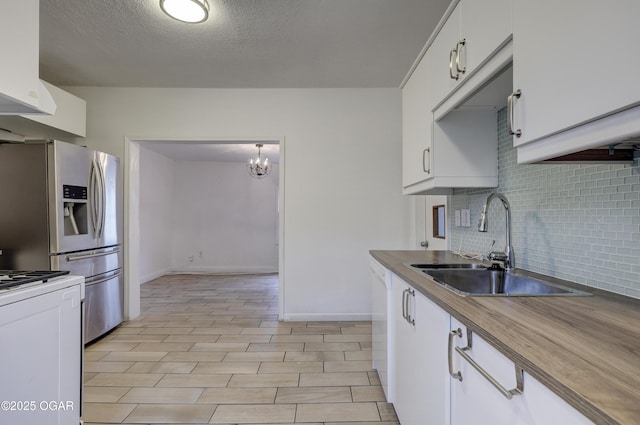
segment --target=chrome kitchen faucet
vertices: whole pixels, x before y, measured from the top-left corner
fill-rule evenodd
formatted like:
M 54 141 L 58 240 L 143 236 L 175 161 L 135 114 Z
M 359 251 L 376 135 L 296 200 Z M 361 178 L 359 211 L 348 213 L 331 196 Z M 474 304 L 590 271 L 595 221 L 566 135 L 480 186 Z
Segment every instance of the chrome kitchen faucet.
M 506 242 L 504 252 L 495 251 L 489 252 L 488 259 L 492 262 L 503 262 L 505 270 L 510 270 L 515 269 L 515 264 L 514 251 L 511 242 L 511 223 L 510 204 L 504 195 L 499 193 L 492 193 L 487 198 L 484 203 L 478 225 L 478 232 L 487 232 L 487 227 L 488 221 L 486 213 L 489 205 L 494 198 L 499 198 L 501 201 L 506 213 Z

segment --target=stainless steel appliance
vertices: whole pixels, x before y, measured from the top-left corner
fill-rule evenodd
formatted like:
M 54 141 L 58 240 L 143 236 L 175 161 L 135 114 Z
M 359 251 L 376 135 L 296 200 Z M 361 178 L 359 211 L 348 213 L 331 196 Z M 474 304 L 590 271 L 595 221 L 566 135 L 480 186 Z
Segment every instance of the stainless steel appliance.
M 118 158 L 104 153 L 90 150 L 80 146 L 58 141 L 47 141 L 38 143 L 16 144 L 0 144 L 0 195 L 4 201 L 0 212 L 0 270 L 61 270 L 86 277 L 84 341 L 89 342 L 122 323 L 124 308 L 121 244 L 122 238 L 122 213 L 118 193 L 121 184 Z

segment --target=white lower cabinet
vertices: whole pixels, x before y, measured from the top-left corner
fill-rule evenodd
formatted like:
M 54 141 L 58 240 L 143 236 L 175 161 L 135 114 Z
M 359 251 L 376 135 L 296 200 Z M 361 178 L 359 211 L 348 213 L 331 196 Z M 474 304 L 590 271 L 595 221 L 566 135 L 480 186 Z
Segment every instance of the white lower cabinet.
M 395 397 L 392 401 L 401 425 L 548 425 L 552 424 L 573 425 L 594 425 L 591 421 L 530 375 L 522 370 L 509 359 L 475 333 L 468 333 L 465 326 L 393 273 L 391 279 L 393 311 L 389 316 L 389 328 L 393 330 L 393 337 L 388 338 L 395 356 L 389 371 L 394 377 Z
M 468 341 L 468 332 L 464 326 L 452 317 L 450 334 L 451 378 L 451 425 L 487 424 L 498 425 L 547 425 L 552 424 L 575 425 L 593 424 L 592 422 L 531 376 L 524 372 L 516 365 L 476 334 L 471 334 L 471 345 Z M 462 357 L 466 354 L 472 362 Z M 495 379 L 495 385 L 491 383 L 489 379 Z M 478 369 L 485 371 L 486 377 Z M 471 362 L 477 363 L 475 368 Z M 502 390 L 496 387 L 501 386 Z
M 401 279 L 392 275 L 392 289 L 394 308 L 392 320 L 395 331 L 395 396 L 394 407 L 402 425 L 434 425 L 447 423 L 448 417 L 449 393 L 448 395 L 449 381 L 447 371 L 446 342 L 441 336 L 448 331 L 450 324 L 450 317 L 447 313 L 414 289 Z

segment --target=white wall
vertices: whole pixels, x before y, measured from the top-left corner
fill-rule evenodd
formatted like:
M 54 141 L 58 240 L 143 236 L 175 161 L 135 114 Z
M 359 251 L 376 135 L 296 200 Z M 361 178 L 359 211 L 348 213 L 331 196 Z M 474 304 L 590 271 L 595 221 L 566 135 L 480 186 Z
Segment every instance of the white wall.
M 284 222 L 283 294 L 285 319 L 367 319 L 370 315 L 368 249 L 407 248 L 409 236 L 409 200 L 401 196 L 401 93 L 398 89 L 192 89 L 83 88 L 66 88 L 87 101 L 87 145 L 124 157 L 126 138 L 195 139 L 284 138 L 286 153 L 282 186 L 285 193 Z M 138 282 L 129 282 L 132 293 L 138 290 Z
M 149 281 L 165 274 L 171 270 L 172 225 L 174 210 L 173 194 L 174 182 L 174 161 L 164 156 L 147 149 L 140 148 L 140 217 L 140 262 L 139 266 L 140 276 L 140 284 Z
M 274 164 L 272 172 L 264 179 L 255 179 L 248 175 L 245 163 L 193 161 L 176 161 L 173 197 L 174 212 L 172 227 L 172 270 L 178 272 L 245 273 L 278 272 L 278 165 Z

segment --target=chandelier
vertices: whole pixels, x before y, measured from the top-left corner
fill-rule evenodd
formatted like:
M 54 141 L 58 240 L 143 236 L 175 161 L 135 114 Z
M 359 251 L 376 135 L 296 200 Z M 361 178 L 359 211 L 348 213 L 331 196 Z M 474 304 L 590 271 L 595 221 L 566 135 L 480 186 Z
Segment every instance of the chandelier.
M 272 166 L 269 162 L 268 157 L 261 155 L 261 149 L 264 144 L 256 144 L 257 149 L 258 147 L 258 152 L 257 156 L 250 158 L 247 164 L 247 168 L 248 172 L 252 177 L 260 179 L 268 175 L 271 170 Z

